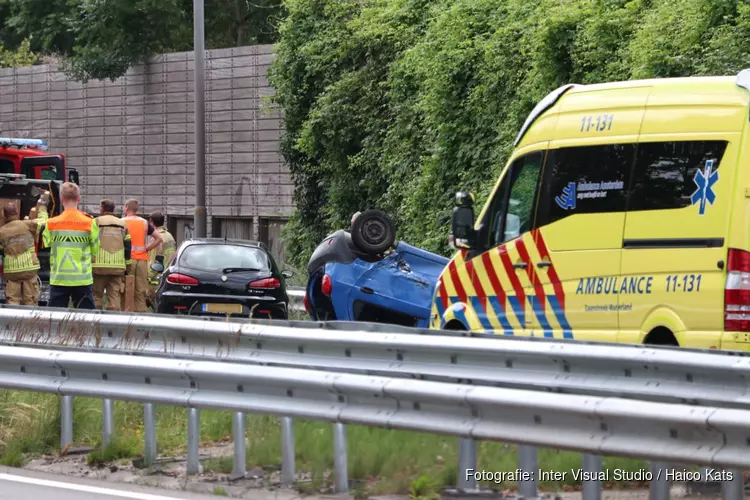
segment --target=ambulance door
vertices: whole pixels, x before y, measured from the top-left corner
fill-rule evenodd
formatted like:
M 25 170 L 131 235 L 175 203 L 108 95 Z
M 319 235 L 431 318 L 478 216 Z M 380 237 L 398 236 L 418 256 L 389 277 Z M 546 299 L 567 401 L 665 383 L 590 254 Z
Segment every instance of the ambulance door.
M 545 294 L 543 307 L 538 308 L 537 317 L 553 325 L 550 332 L 544 330 L 545 336 L 562 338 L 609 342 L 617 341 L 622 235 L 624 225 L 628 182 L 636 147 L 634 143 L 571 145 L 559 141 L 550 143 L 541 189 L 537 225 L 532 235 L 532 263 Z
M 639 144 L 623 241 L 623 275 L 630 282 L 646 282 L 648 286 L 628 296 L 628 306 L 620 312 L 621 342 L 638 343 L 659 343 L 669 339 L 667 329 L 683 347 L 718 348 L 723 325 L 724 291 L 728 228 L 734 170 L 737 161 L 739 133 L 727 141 L 727 136 L 707 135 L 703 137 L 644 137 Z
M 480 248 L 485 249 L 478 255 L 473 256 L 467 263 L 476 297 L 472 300 L 477 304 L 473 307 L 484 328 L 508 335 L 531 335 L 533 331 L 529 327 L 532 323 L 534 291 L 531 279 L 533 272 L 527 249 L 529 236 L 534 227 L 538 187 L 545 156 L 546 143 L 535 144 L 533 151 L 521 153 L 511 164 L 481 217 L 478 234 Z
M 644 279 L 651 283 L 647 293 L 634 294 L 629 302 L 633 306 L 622 310 L 620 316 L 622 342 L 659 343 L 676 339 L 681 346 L 700 348 L 725 348 L 720 344 L 724 323 L 726 273 L 730 265 L 727 240 L 730 224 L 747 224 L 746 214 L 736 220 L 730 218 L 738 167 L 744 171 L 748 167 L 739 162 L 742 132 L 748 126 L 747 93 L 737 86 L 734 91 L 688 87 L 676 93 L 671 86 L 658 86 L 650 94 L 640 134 L 623 240 L 623 274 L 631 278 Z
M 560 100 L 559 117 L 549 149 L 539 201 L 532 260 L 546 294 L 544 313 L 553 326 L 553 336 L 594 341 L 615 342 L 619 326 L 618 311 L 620 307 L 622 240 L 629 183 L 637 143 L 651 88 L 646 83 L 642 86 L 601 90 L 594 87 L 570 92 Z

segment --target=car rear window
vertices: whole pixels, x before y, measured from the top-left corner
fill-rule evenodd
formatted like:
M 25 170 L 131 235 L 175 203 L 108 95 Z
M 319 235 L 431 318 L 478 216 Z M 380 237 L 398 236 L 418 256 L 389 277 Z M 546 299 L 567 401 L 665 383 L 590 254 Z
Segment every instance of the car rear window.
M 179 265 L 201 270 L 219 272 L 223 269 L 230 268 L 250 268 L 265 271 L 270 270 L 270 263 L 268 257 L 264 251 L 260 249 L 238 245 L 209 245 L 191 245 L 184 249 L 179 261 Z

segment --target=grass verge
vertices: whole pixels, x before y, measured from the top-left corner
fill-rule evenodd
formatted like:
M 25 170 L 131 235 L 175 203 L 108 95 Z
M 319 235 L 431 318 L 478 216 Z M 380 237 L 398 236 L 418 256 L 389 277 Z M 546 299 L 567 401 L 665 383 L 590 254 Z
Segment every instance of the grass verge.
M 115 438 L 110 443 L 91 452 L 87 458 L 88 465 L 102 465 L 109 462 L 113 462 L 122 459 L 133 457 L 138 455 L 138 443 L 135 439 L 124 440 L 119 438 Z
M 223 487 L 219 486 L 215 486 L 213 489 L 213 494 L 217 496 L 230 496 L 227 492 Z
M 309 313 L 303 311 L 289 310 L 288 315 L 288 319 L 291 321 L 311 321 Z
M 205 473 L 212 472 L 216 472 L 226 474 L 231 474 L 233 467 L 233 458 L 228 456 L 224 457 L 212 458 L 202 462 L 203 467 Z
M 353 490 L 360 496 L 394 493 L 409 494 L 421 500 L 430 500 L 442 487 L 454 485 L 457 477 L 457 438 L 414 432 L 388 430 L 348 425 L 348 461 Z M 0 464 L 23 466 L 25 456 L 58 450 L 60 430 L 59 400 L 56 396 L 12 391 L 0 391 Z M 304 487 L 313 492 L 330 483 L 326 473 L 333 468 L 333 448 L 332 427 L 329 423 L 297 420 L 295 424 L 295 450 L 297 471 L 311 471 L 314 481 Z M 143 450 L 143 412 L 141 404 L 115 402 L 115 440 L 107 447 L 93 452 L 88 459 L 93 464 L 142 455 Z M 247 418 L 247 463 L 249 467 L 278 466 L 281 462 L 281 434 L 278 418 L 250 414 Z M 157 438 L 160 454 L 170 455 L 184 453 L 186 445 L 186 410 L 178 407 L 157 406 Z M 101 430 L 101 400 L 76 397 L 74 401 L 75 444 L 100 448 Z M 540 482 L 541 488 L 562 489 L 574 484 L 572 471 L 581 468 L 581 457 L 578 453 L 539 449 L 539 466 L 540 470 L 567 472 L 565 480 L 557 482 Z M 477 469 L 491 472 L 516 470 L 517 465 L 516 446 L 481 441 L 478 446 Z M 230 440 L 232 428 L 231 412 L 202 411 L 200 416 L 201 444 Z M 647 466 L 643 461 L 624 458 L 604 458 L 604 468 L 637 471 Z M 232 467 L 231 456 L 204 462 L 204 469 L 228 473 Z M 507 489 L 516 487 L 514 483 L 486 484 L 494 488 Z

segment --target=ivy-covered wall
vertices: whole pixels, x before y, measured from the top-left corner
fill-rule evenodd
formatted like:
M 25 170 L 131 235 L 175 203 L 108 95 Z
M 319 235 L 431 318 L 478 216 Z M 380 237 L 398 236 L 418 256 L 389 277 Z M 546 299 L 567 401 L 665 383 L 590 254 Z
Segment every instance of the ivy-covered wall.
M 588 83 L 657 77 L 734 74 L 750 65 L 750 4 L 732 0 L 287 0 L 288 16 L 281 26 L 279 55 L 270 74 L 277 98 L 284 110 L 286 133 L 281 146 L 295 181 L 296 214 L 286 229 L 287 252 L 303 265 L 316 244 L 331 230 L 347 227 L 352 213 L 368 208 L 384 208 L 396 218 L 399 239 L 447 255 L 447 239 L 454 191 L 471 188 L 482 204 L 512 150 L 512 142 L 529 111 L 548 92 L 566 83 Z

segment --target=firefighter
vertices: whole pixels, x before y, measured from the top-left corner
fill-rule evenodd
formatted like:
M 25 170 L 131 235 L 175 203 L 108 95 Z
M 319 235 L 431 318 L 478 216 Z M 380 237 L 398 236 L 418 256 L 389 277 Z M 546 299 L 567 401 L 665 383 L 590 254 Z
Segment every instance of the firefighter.
M 99 231 L 97 223 L 93 218 L 78 210 L 80 199 L 79 187 L 75 184 L 67 182 L 60 187 L 60 197 L 64 209 L 63 213 L 48 220 L 43 233 L 43 245 L 50 248 L 50 291 L 49 306 L 67 308 L 71 300 L 74 307 L 85 309 L 95 309 L 92 286 L 93 282 L 92 265 L 99 250 Z
M 40 196 L 37 205 L 38 217 L 33 220 L 20 220 L 17 208 L 13 203 L 9 203 L 3 207 L 5 223 L 0 230 L 0 247 L 4 253 L 3 272 L 5 283 L 5 289 L 6 303 L 12 305 L 27 305 L 34 306 L 38 305 L 40 294 L 38 275 L 40 264 L 37 256 L 35 244 L 48 217 L 47 206 L 51 194 L 47 191 Z
M 126 272 L 126 261 L 130 260 L 131 248 L 131 238 L 126 225 L 120 218 L 114 215 L 115 204 L 112 200 L 106 199 L 100 202 L 100 216 L 95 219 L 100 233 L 100 248 L 93 266 L 94 281 L 93 290 L 96 309 L 102 309 L 103 296 L 106 292 L 108 310 L 117 311 L 122 310 L 122 295 L 125 289 L 124 276 Z
M 150 216 L 150 221 L 160 235 L 163 242 L 149 252 L 149 278 L 150 286 L 149 301 L 153 302 L 153 296 L 161 274 L 151 270 L 150 266 L 156 262 L 160 263 L 162 266 L 166 267 L 170 261 L 176 249 L 176 243 L 174 237 L 167 230 L 164 226 L 165 217 L 160 211 L 155 211 Z
M 126 202 L 125 209 L 126 215 L 122 219 L 126 224 L 131 237 L 132 244 L 131 251 L 131 260 L 127 267 L 128 274 L 134 276 L 135 283 L 134 300 L 134 312 L 146 312 L 146 301 L 149 289 L 148 266 L 148 252 L 163 242 L 160 233 L 156 232 L 154 226 L 144 219 L 137 215 L 139 205 L 137 200 L 131 199 Z M 147 239 L 151 236 L 151 240 L 147 245 Z

